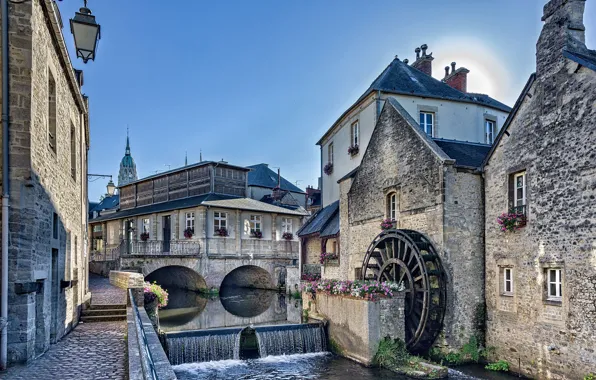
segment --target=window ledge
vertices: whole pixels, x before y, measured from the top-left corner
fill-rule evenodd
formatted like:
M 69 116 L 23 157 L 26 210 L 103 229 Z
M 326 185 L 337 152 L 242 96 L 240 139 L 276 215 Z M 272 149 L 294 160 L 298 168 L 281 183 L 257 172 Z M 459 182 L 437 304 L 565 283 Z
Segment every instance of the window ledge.
M 543 301 L 543 302 L 545 305 L 558 306 L 562 306 L 562 299 L 560 298 L 548 298 Z
M 503 293 L 499 294 L 504 297 L 514 297 L 514 293 L 501 292 Z

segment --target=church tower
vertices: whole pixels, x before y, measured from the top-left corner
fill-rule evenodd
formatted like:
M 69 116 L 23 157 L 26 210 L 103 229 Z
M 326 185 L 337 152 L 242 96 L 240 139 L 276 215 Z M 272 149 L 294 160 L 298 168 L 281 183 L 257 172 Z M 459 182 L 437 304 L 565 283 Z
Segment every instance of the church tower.
M 125 185 L 138 179 L 137 175 L 136 166 L 135 162 L 131 155 L 129 142 L 128 131 L 127 132 L 127 136 L 125 154 L 121 161 L 119 173 L 118 178 L 118 187 Z

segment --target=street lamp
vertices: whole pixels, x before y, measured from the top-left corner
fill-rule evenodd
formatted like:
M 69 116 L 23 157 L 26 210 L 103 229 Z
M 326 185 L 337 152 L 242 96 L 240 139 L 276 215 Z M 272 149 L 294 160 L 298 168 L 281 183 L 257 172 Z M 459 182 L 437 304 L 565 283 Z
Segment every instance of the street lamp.
M 107 193 L 109 196 L 113 196 L 115 192 L 116 187 L 111 178 L 107 185 Z
M 84 0 L 84 7 L 75 13 L 75 17 L 70 20 L 71 32 L 73 34 L 77 56 L 83 59 L 86 64 L 89 59 L 94 60 L 96 51 L 97 43 L 100 38 L 100 25 L 96 23 L 95 18 L 87 7 L 87 0 Z

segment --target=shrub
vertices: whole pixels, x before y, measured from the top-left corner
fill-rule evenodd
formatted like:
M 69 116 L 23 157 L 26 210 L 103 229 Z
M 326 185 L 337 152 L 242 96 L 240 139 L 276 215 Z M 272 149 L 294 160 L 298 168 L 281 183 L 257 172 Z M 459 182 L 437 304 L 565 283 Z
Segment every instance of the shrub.
M 498 362 L 492 363 L 485 366 L 486 369 L 493 371 L 499 371 L 508 372 L 509 370 L 509 364 L 507 361 L 503 360 L 499 360 Z
M 595 375 L 592 373 L 589 374 L 584 377 L 584 380 L 596 380 L 596 375 Z
M 410 355 L 406 348 L 405 343 L 400 339 L 393 340 L 389 338 L 385 338 L 380 341 L 378 348 L 373 360 L 378 365 L 386 368 L 390 368 L 406 364 L 410 358 Z
M 162 308 L 168 305 L 168 296 L 169 298 L 168 292 L 155 282 L 151 283 L 145 281 L 144 288 L 144 297 L 145 303 L 149 303 L 154 301 L 157 297 L 158 303 L 158 308 Z

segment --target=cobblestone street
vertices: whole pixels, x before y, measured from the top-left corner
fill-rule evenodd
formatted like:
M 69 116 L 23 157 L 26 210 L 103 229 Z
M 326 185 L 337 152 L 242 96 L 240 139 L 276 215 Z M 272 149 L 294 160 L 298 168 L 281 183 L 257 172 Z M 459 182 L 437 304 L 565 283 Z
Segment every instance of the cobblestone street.
M 5 372 L 0 372 L 0 379 L 13 380 L 43 380 L 48 379 L 71 380 L 86 380 L 97 379 L 118 380 L 127 378 L 127 349 L 125 337 L 127 328 L 126 321 L 116 321 L 112 322 L 79 323 L 74 330 L 57 343 L 50 346 L 49 350 L 39 358 L 33 361 L 27 366 L 17 366 L 11 367 Z M 98 276 L 90 275 L 90 286 L 93 304 L 120 304 L 125 303 L 125 291 L 109 285 L 109 280 Z

